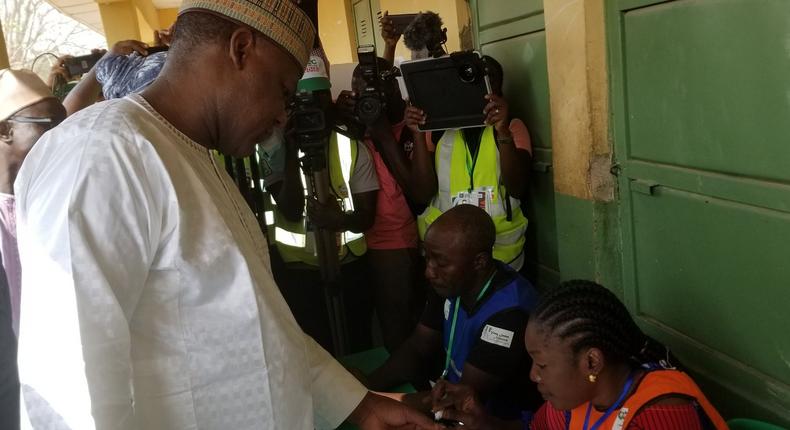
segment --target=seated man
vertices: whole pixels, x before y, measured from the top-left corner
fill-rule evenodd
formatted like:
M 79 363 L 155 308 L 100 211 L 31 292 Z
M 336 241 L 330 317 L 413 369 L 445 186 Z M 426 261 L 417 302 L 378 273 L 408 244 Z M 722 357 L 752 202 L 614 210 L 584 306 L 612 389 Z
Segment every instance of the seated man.
M 430 226 L 425 239 L 426 268 L 425 273 L 435 293 L 430 295 L 420 323 L 407 341 L 378 369 L 365 380 L 371 390 L 385 390 L 407 381 L 419 386 L 421 381 L 416 380 L 429 364 L 441 358 L 443 362 L 442 378 L 472 386 L 487 402 L 489 413 L 502 417 L 519 416 L 521 410 L 532 409 L 540 403 L 537 392 L 527 378 L 530 362 L 522 341 L 529 315 L 537 299 L 537 293 L 529 282 L 502 262 L 492 259 L 495 231 L 491 218 L 480 208 L 470 205 L 459 205 L 445 212 Z M 404 397 L 404 401 L 423 409 L 429 408 L 427 391 Z M 518 389 L 529 385 L 528 391 Z M 441 376 L 434 372 L 433 378 Z
M 343 293 L 348 323 L 350 346 L 352 350 L 368 349 L 371 342 L 370 328 L 372 316 L 371 292 L 365 279 L 366 268 L 360 258 L 367 250 L 363 233 L 373 225 L 379 184 L 371 156 L 366 146 L 335 132 L 330 134 L 326 155 L 326 163 L 330 181 L 330 192 L 336 197 L 333 201 L 323 204 L 314 198 L 306 196 L 304 185 L 310 180 L 300 167 L 298 144 L 289 139 L 274 151 L 265 144 L 263 158 L 265 187 L 276 203 L 268 240 L 272 243 L 273 273 L 278 286 L 303 330 L 314 338 L 325 348 L 339 351 L 347 345 L 332 345 L 328 313 L 324 299 L 313 227 L 337 232 L 338 256 L 341 265 L 340 278 L 336 284 L 344 286 Z M 330 85 L 326 72 L 325 61 L 319 49 L 314 49 L 304 76 L 298 83 L 297 91 L 311 93 L 325 113 L 332 108 Z
M 30 70 L 0 70 L 0 159 L 0 251 L 2 255 L 2 272 L 0 276 L 0 416 L 7 428 L 15 428 L 19 410 L 19 385 L 17 376 L 15 335 L 19 327 L 21 288 L 21 271 L 17 240 L 14 187 L 14 182 L 21 164 L 33 146 L 44 133 L 61 122 L 65 117 L 65 110 L 44 82 Z

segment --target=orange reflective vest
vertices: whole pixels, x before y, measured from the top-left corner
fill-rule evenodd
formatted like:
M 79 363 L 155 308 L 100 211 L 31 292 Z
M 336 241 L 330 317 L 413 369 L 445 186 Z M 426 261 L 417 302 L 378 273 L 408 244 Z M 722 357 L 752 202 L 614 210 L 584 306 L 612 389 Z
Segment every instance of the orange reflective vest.
M 682 371 L 661 369 L 650 371 L 644 376 L 634 393 L 626 399 L 620 409 L 610 415 L 598 428 L 602 430 L 625 430 L 633 419 L 645 405 L 658 398 L 669 395 L 675 395 L 692 398 L 701 407 L 716 430 L 729 430 L 726 422 L 708 400 L 693 380 Z M 567 425 L 567 430 L 583 430 L 584 423 L 589 404 L 588 402 L 570 411 L 570 419 Z M 589 424 L 595 423 L 604 414 L 591 407 Z

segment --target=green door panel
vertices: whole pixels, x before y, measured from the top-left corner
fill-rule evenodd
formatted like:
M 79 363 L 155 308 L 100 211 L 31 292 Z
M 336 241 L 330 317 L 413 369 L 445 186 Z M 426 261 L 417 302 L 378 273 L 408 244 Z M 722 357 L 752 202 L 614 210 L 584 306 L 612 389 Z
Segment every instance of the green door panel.
M 671 2 L 629 11 L 624 15 L 626 88 L 629 119 L 629 156 L 633 158 L 720 172 L 786 181 L 790 180 L 790 170 L 787 163 L 790 158 L 790 57 L 788 49 L 790 0 L 701 0 Z
M 790 240 L 790 213 L 768 210 L 679 190 L 657 187 L 652 196 L 633 191 L 634 249 L 636 259 L 638 292 L 637 304 L 640 314 L 656 320 L 744 364 L 777 379 L 790 381 L 790 368 L 785 360 L 790 357 L 790 336 L 776 336 L 778 328 L 786 330 L 790 297 Z
M 494 57 L 502 64 L 504 71 L 504 92 L 509 102 L 512 115 L 522 119 L 529 129 L 533 147 L 533 163 L 530 180 L 530 196 L 522 203 L 529 219 L 526 249 L 526 263 L 532 279 L 543 289 L 556 285 L 559 280 L 559 270 L 554 186 L 553 182 L 549 95 L 545 30 L 542 0 L 497 0 L 477 1 L 473 0 L 471 4 L 477 47 L 482 53 Z
M 607 32 L 615 157 L 621 168 L 619 183 L 624 298 L 648 333 L 667 343 L 698 378 L 725 417 L 750 416 L 789 425 L 790 421 L 790 257 L 790 144 L 790 0 L 613 0 L 607 2 Z
M 514 116 L 522 119 L 528 127 L 533 146 L 533 168 L 531 176 L 530 200 L 524 201 L 530 223 L 527 235 L 527 258 L 537 272 L 536 277 L 544 288 L 556 283 L 558 263 L 557 236 L 552 172 L 550 167 L 552 163 L 550 117 L 545 31 L 539 31 L 481 45 L 481 53 L 494 57 L 502 64 L 504 71 L 504 91 L 507 95 L 511 111 Z
M 543 13 L 543 0 L 485 0 L 476 2 L 482 7 L 477 8 L 478 24 L 478 30 L 484 30 L 496 26 L 502 26 L 510 22 L 524 17 Z

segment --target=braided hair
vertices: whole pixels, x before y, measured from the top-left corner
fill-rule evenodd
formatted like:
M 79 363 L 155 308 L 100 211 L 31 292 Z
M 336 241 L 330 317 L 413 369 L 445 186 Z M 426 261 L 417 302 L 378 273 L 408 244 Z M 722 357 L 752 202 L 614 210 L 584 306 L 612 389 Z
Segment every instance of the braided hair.
M 654 364 L 670 369 L 676 361 L 665 346 L 645 335 L 635 322 L 625 306 L 611 291 L 592 281 L 580 280 L 566 281 L 545 295 L 532 314 L 531 320 L 539 323 L 551 333 L 563 340 L 572 339 L 571 347 L 575 355 L 587 348 L 599 348 L 611 362 L 630 364 L 633 368 L 645 364 Z

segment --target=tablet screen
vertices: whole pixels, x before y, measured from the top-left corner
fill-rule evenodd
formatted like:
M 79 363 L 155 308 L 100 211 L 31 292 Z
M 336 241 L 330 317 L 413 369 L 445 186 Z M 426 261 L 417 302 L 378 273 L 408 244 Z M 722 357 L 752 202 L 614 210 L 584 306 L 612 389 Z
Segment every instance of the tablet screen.
M 427 120 L 420 130 L 436 130 L 484 126 L 485 118 L 482 111 L 487 103 L 484 97 L 489 93 L 488 79 L 484 72 L 484 68 L 478 54 L 474 52 L 462 52 L 445 57 L 401 63 L 401 69 L 411 103 L 426 112 Z

